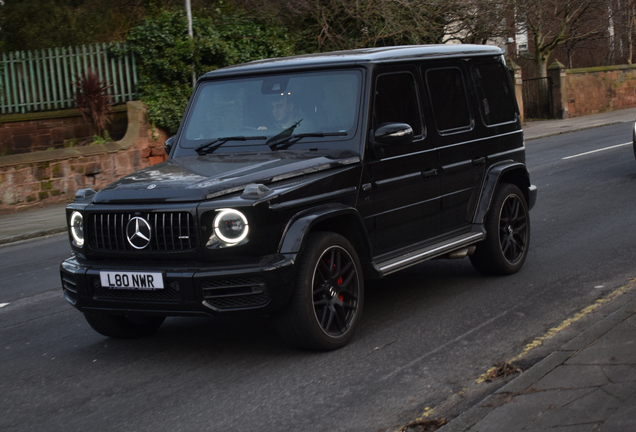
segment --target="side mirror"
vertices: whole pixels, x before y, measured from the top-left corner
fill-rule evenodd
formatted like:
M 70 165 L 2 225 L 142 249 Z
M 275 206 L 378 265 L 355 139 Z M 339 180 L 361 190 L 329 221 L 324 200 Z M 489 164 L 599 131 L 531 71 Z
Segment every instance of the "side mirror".
M 175 138 L 175 136 L 174 136 L 167 138 L 164 145 L 164 149 L 167 155 L 170 155 L 170 153 L 174 144 Z
M 379 126 L 374 132 L 374 142 L 375 146 L 399 145 L 412 143 L 414 134 L 412 129 L 408 124 L 402 123 L 386 123 Z

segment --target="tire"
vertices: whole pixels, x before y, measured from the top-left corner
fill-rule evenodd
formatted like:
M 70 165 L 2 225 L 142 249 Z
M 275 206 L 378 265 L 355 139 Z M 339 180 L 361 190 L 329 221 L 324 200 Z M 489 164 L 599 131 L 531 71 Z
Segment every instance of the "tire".
M 145 337 L 155 332 L 161 326 L 165 319 L 163 316 L 137 316 L 117 315 L 95 312 L 84 312 L 84 316 L 91 327 L 100 334 L 113 338 L 130 339 Z
M 502 183 L 498 187 L 493 198 L 491 207 L 485 218 L 486 239 L 478 244 L 474 253 L 470 258 L 471 262 L 476 270 L 485 275 L 507 275 L 515 273 L 522 267 L 528 252 L 530 237 L 530 223 L 528 206 L 525 198 L 518 187 L 512 184 Z
M 364 284 L 360 261 L 351 244 L 340 234 L 319 232 L 309 238 L 304 249 L 299 256 L 295 284 L 290 302 L 278 317 L 277 327 L 281 337 L 296 347 L 309 350 L 324 351 L 337 349 L 347 344 L 353 335 L 356 326 L 361 316 L 364 297 Z
M 634 154 L 636 158 L 636 121 L 632 127 L 633 148 Z

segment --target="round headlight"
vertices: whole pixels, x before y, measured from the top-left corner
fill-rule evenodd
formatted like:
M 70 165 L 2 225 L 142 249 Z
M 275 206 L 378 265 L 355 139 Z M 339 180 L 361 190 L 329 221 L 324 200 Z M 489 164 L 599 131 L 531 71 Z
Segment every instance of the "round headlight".
M 80 212 L 76 211 L 72 213 L 70 221 L 70 228 L 71 234 L 77 246 L 82 246 L 84 242 L 83 217 Z
M 231 209 L 221 209 L 214 219 L 214 231 L 217 237 L 222 241 L 229 244 L 237 244 L 247 237 L 249 229 L 246 217 L 239 211 Z

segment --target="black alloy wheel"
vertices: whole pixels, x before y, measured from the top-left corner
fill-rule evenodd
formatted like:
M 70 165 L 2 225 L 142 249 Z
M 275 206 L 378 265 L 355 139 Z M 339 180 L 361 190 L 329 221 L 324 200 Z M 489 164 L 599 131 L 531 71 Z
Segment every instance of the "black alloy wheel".
M 354 320 L 357 309 L 358 295 L 358 276 L 352 256 L 341 246 L 335 245 L 327 249 L 318 260 L 314 271 L 313 290 L 313 297 L 314 313 L 323 331 L 332 337 L 339 337 L 346 334 Z
M 530 223 L 528 207 L 525 198 L 517 186 L 511 184 L 503 183 L 497 189 L 490 209 L 485 219 L 486 238 L 483 242 L 479 243 L 475 252 L 470 258 L 473 265 L 480 273 L 491 275 L 506 275 L 515 273 L 521 268 L 527 256 L 530 236 Z
M 499 219 L 499 240 L 502 252 L 507 260 L 510 264 L 515 264 L 524 256 L 526 248 L 528 233 L 527 212 L 524 211 L 524 204 L 518 195 L 512 194 L 506 198 L 502 207 Z
M 341 235 L 333 233 L 317 233 L 309 239 L 299 259 L 295 288 L 289 305 L 279 317 L 278 328 L 283 338 L 299 348 L 315 350 L 332 350 L 343 346 L 349 341 L 360 318 L 363 302 L 363 280 L 360 262 L 351 244 Z

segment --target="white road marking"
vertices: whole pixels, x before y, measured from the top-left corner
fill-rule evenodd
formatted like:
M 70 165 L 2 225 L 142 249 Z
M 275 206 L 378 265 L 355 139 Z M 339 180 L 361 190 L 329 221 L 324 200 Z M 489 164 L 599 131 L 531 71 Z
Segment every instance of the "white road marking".
M 594 153 L 598 152 L 612 149 L 633 144 L 632 142 L 627 142 L 629 143 L 625 143 L 608 147 L 591 151 L 566 157 L 562 158 L 562 160 L 565 160 L 574 158 Z
M 10 304 L 11 303 L 0 303 L 0 308 L 4 307 Z

